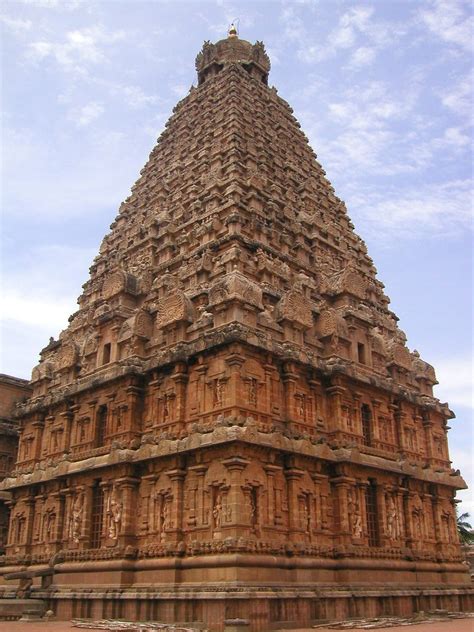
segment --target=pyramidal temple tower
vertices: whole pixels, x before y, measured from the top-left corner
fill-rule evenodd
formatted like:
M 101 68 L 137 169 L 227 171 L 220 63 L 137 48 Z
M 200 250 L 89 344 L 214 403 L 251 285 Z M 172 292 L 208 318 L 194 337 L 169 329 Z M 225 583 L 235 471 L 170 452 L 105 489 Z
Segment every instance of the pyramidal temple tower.
M 10 596 L 19 581 L 48 602 L 58 617 L 106 617 L 206 623 L 211 630 L 223 631 L 226 619 L 245 618 L 251 631 L 336 617 L 404 613 L 433 608 L 469 609 L 472 596 L 457 537 L 454 494 L 466 485 L 450 464 L 447 443 L 449 408 L 433 397 L 434 369 L 407 347 L 370 257 L 288 105 L 267 82 L 271 63 L 262 44 L 243 41 L 232 28 L 227 38 L 214 44 L 206 42 L 195 60 L 199 83 L 178 105 L 101 246 L 68 327 L 41 352 L 41 361 L 32 373 L 33 396 L 19 408 L 20 437 L 17 467 L 1 488 L 11 493 L 9 538 L 0 568 L 2 596 Z

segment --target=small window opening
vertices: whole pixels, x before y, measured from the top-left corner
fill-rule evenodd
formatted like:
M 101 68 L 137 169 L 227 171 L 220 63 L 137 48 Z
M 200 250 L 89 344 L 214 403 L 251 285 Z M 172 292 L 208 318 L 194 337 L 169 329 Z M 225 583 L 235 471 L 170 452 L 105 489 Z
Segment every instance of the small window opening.
M 99 447 L 103 446 L 105 442 L 106 431 L 107 421 L 107 405 L 103 405 L 99 407 L 97 414 L 96 433 L 96 446 Z
M 365 345 L 361 343 L 357 343 L 357 350 L 358 362 L 362 364 L 366 364 L 366 356 Z
M 103 490 L 100 486 L 100 481 L 96 481 L 92 490 L 92 512 L 91 521 L 90 544 L 91 548 L 96 549 L 100 548 L 102 543 L 103 511 L 104 513 L 104 497 Z
M 375 547 L 380 545 L 378 521 L 377 498 L 377 487 L 374 481 L 370 479 L 370 483 L 366 489 L 366 513 L 368 533 L 368 546 Z
M 363 445 L 370 446 L 372 442 L 372 431 L 371 427 L 372 417 L 371 410 L 367 404 L 363 404 L 361 408 L 362 433 L 363 437 Z
M 111 343 L 107 343 L 104 345 L 103 352 L 103 359 L 102 364 L 104 365 L 110 363 L 111 353 Z

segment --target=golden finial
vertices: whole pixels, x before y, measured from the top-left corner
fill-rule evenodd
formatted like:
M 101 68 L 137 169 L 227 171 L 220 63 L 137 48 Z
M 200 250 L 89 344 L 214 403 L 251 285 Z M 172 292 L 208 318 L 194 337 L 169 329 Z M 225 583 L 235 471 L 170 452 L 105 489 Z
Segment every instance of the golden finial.
M 234 22 L 232 22 L 228 30 L 228 36 L 229 38 L 238 37 L 238 32 Z

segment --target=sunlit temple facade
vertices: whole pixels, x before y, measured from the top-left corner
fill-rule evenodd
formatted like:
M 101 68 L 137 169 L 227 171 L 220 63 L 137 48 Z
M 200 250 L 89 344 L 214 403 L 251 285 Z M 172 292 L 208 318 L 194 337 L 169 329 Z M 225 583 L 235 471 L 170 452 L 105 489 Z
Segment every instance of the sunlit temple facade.
M 9 497 L 9 534 L 0 563 L 0 595 L 9 596 L 16 588 L 8 573 L 39 570 L 32 582 L 32 594 L 46 600 L 58 618 L 93 617 L 206 623 L 211 630 L 222 631 L 226 620 L 244 617 L 253 632 L 286 623 L 303 625 L 338 617 L 406 613 L 433 608 L 470 609 L 473 594 L 457 537 L 454 492 L 466 485 L 449 461 L 447 433 L 452 411 L 433 396 L 434 369 L 408 347 L 369 255 L 288 105 L 268 83 L 270 62 L 262 43 L 246 43 L 231 29 L 227 38 L 214 44 L 206 42 L 196 60 L 199 85 L 180 101 L 102 243 L 68 326 L 42 350 L 40 364 L 32 371 L 32 396 L 17 409 L 20 432 L 17 463 L 0 487 Z

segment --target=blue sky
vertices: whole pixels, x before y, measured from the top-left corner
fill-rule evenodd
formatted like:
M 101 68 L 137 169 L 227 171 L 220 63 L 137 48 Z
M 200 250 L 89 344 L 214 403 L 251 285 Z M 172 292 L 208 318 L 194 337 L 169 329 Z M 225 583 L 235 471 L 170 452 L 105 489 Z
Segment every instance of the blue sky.
M 440 383 L 435 393 L 455 410 L 450 439 L 452 459 L 468 481 L 473 481 L 472 320 L 472 3 L 462 0 L 346 0 L 170 2 L 50 0 L 4 0 L 0 8 L 3 47 L 2 120 L 2 327 L 0 371 L 28 378 L 41 348 L 66 325 L 101 240 L 139 172 L 176 103 L 195 81 L 194 59 L 204 40 L 221 40 L 233 18 L 239 18 L 240 36 L 251 41 L 264 40 L 272 62 L 270 81 L 291 105 L 338 194 L 345 201 L 357 231 L 364 238 L 411 347 L 436 367 Z M 473 496 L 463 492 L 463 509 L 474 513 Z

